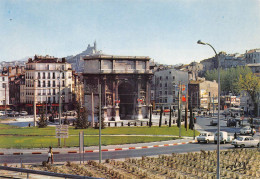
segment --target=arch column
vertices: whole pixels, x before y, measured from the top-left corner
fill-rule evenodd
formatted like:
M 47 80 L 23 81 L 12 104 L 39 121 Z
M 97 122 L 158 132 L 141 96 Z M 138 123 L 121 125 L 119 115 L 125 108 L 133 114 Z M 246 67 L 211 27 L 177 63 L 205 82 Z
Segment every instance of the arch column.
M 138 90 L 137 92 L 138 102 L 136 108 L 137 110 L 136 119 L 139 120 L 143 119 L 142 110 L 142 104 L 140 103 L 140 99 L 141 95 L 140 94 L 141 88 L 141 84 L 142 80 L 141 76 L 138 76 L 137 82 L 137 86 Z
M 118 95 L 118 91 L 119 79 L 117 75 L 115 78 L 115 90 L 114 88 L 115 94 L 115 98 L 113 103 L 114 105 L 114 117 L 115 121 L 120 121 L 119 111 L 119 107 L 117 103 L 114 101 L 118 101 L 119 100 Z
M 106 98 L 107 86 L 107 82 L 106 84 L 107 81 L 106 74 L 103 78 L 103 85 L 104 83 L 103 87 L 103 91 L 104 97 L 103 96 L 104 106 L 102 107 L 103 113 L 104 122 L 108 122 L 107 107 L 107 101 L 106 100 L 107 96 Z

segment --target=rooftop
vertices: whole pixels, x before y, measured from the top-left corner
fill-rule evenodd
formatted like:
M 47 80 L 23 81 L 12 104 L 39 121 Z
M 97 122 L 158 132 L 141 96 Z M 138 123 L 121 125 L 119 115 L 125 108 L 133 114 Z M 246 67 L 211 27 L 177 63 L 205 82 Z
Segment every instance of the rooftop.
M 122 60 L 148 60 L 146 61 L 150 60 L 150 57 L 146 56 L 125 56 L 109 55 L 105 55 L 96 54 L 92 55 L 88 55 L 83 57 L 83 60 L 87 60 L 100 59 L 107 59 Z

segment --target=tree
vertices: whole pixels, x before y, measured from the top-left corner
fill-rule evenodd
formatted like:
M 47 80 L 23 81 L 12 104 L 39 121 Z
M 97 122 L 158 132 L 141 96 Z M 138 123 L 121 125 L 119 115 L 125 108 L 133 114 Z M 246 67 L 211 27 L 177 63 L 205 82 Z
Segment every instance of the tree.
M 247 74 L 243 77 L 244 76 L 240 75 L 238 83 L 239 91 L 245 91 L 249 94 L 254 106 L 254 115 L 257 115 L 257 93 L 259 92 L 260 88 L 260 81 L 259 77 L 255 76 L 252 72 Z
M 43 128 L 47 127 L 48 123 L 45 113 L 45 109 L 43 108 L 40 113 L 40 117 L 38 122 L 37 123 L 39 128 Z
M 229 92 L 231 92 L 236 95 L 239 94 L 240 91 L 239 90 L 238 83 L 240 75 L 244 76 L 249 73 L 252 73 L 251 69 L 248 67 L 242 67 L 238 66 L 240 67 L 225 69 L 220 69 L 221 91 L 225 93 L 225 94 L 229 94 Z M 218 78 L 218 72 L 215 68 L 214 70 L 208 71 L 205 74 L 206 81 L 207 80 L 211 81 L 216 80 L 217 82 Z
M 96 122 L 94 127 L 95 129 L 99 129 L 99 123 L 100 119 L 99 112 L 99 107 L 94 108 L 98 111 L 97 112 L 96 114 L 98 119 L 98 122 Z M 101 111 L 101 129 L 104 129 L 106 125 L 104 121 L 103 112 L 102 108 Z
M 89 126 L 88 119 L 88 115 L 87 111 L 85 107 L 80 107 L 80 105 L 78 104 L 76 105 L 77 109 L 77 117 L 75 125 L 75 129 L 85 129 Z

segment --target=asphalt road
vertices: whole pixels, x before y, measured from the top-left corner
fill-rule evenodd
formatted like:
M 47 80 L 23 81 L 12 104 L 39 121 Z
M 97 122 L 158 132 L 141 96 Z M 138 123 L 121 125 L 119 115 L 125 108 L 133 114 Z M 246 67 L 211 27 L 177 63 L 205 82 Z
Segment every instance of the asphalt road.
M 193 152 L 203 150 L 207 151 L 210 150 L 216 150 L 217 145 L 212 143 L 213 144 L 202 144 L 195 143 L 191 144 L 187 144 L 175 146 L 164 147 L 150 148 L 144 149 L 128 150 L 124 151 L 102 152 L 102 160 L 109 159 L 116 159 L 136 157 L 147 156 L 151 156 L 163 154 L 180 153 Z M 24 163 L 40 163 L 47 160 L 47 154 L 31 155 L 33 154 L 25 154 L 23 155 L 18 156 L 10 155 L 6 155 L 0 156 L 0 163 L 20 163 L 22 159 L 23 164 Z M 82 157 L 83 159 L 83 154 L 56 154 L 58 155 L 54 155 L 54 161 L 57 162 L 76 161 L 80 161 L 80 157 Z M 86 153 L 85 152 L 84 157 L 85 160 L 98 160 L 99 158 L 99 153 Z M 221 149 L 227 149 L 234 148 L 229 144 L 221 144 Z

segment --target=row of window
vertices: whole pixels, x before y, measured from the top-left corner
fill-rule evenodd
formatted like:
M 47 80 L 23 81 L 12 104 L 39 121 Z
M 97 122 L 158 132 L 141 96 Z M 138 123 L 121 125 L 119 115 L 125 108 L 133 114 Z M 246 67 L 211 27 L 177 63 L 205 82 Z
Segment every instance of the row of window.
M 168 91 L 164 91 L 164 95 L 168 95 Z M 159 91 L 159 95 L 162 95 L 162 91 Z
M 36 94 L 39 95 L 56 95 L 59 93 L 56 94 L 56 89 L 51 89 L 53 90 L 48 89 L 50 90 L 46 90 L 40 91 Z M 26 95 L 34 95 L 34 90 L 27 90 L 26 93 Z M 63 89 L 61 93 L 63 94 L 61 95 L 65 95 L 65 91 Z M 52 90 L 52 94 L 51 92 Z
M 164 86 L 167 87 L 168 87 L 168 84 L 166 82 Z M 159 87 L 162 87 L 162 83 L 158 84 L 161 86 Z
M 258 56 L 259 58 L 259 53 L 257 54 L 246 54 L 245 56 L 246 58 L 250 58 L 257 57 Z
M 159 102 L 162 103 L 167 103 L 168 102 L 167 98 L 163 98 L 165 99 L 159 99 Z M 173 103 L 177 102 L 175 101 L 177 100 L 173 99 Z
M 2 77 L 2 81 L 5 81 L 5 78 L 9 78 L 7 77 Z
M 56 72 L 51 72 L 53 73 L 49 72 L 38 72 L 37 78 L 40 79 L 56 79 L 56 75 L 58 79 L 60 76 L 61 73 L 61 78 L 64 79 L 65 79 L 65 74 L 64 72 L 56 74 Z M 25 78 L 28 79 L 34 79 L 34 73 L 26 73 L 26 74 Z
M 37 87 L 56 87 L 56 82 L 57 81 L 52 81 L 52 85 L 51 86 L 51 81 L 47 81 L 46 83 L 46 81 L 42 81 L 42 83 L 39 79 L 38 82 Z M 33 82 L 29 82 L 29 80 L 27 84 L 26 82 L 26 87 L 33 87 Z M 64 87 L 65 87 L 65 82 L 63 79 L 61 86 Z M 58 88 L 60 86 L 58 85 L 57 85 Z
M 163 77 L 161 75 L 159 78 L 161 79 L 159 80 L 163 80 Z M 168 78 L 170 77 L 166 76 L 166 80 L 170 79 Z M 175 80 L 175 76 L 172 76 L 173 80 Z
M 47 103 L 59 103 L 59 98 L 57 97 L 51 97 L 53 98 L 49 97 L 48 98 Z M 26 102 L 27 103 L 32 103 L 33 101 L 33 99 L 29 100 L 31 99 L 27 99 Z M 61 98 L 62 103 L 65 103 L 65 99 L 63 98 Z M 41 101 L 45 102 L 47 101 L 43 100 Z M 71 102 L 70 98 L 69 101 L 70 102 Z
M 43 79 L 48 78 L 46 79 L 51 79 L 51 75 L 54 80 L 56 77 L 56 73 L 54 72 L 53 71 L 52 76 L 50 72 L 46 73 L 48 72 L 45 73 L 45 72 L 40 73 L 42 72 L 38 72 L 38 79 L 42 79 L 41 78 Z M 61 74 L 61 78 L 64 79 L 65 78 L 65 74 L 63 71 Z

